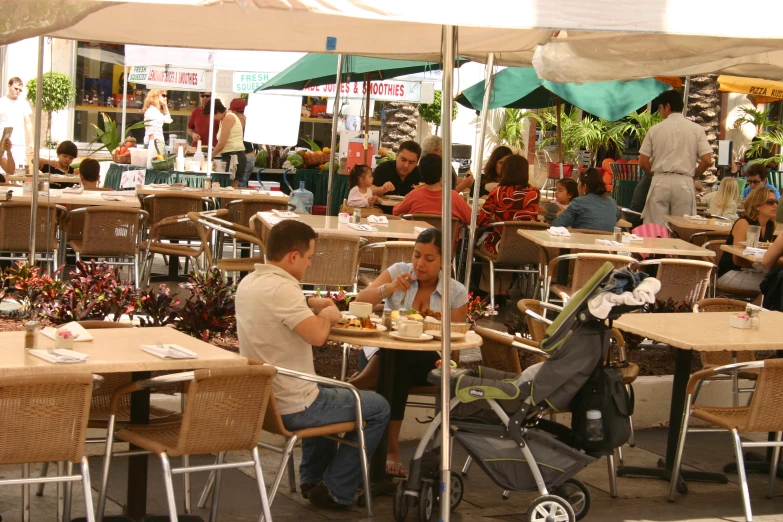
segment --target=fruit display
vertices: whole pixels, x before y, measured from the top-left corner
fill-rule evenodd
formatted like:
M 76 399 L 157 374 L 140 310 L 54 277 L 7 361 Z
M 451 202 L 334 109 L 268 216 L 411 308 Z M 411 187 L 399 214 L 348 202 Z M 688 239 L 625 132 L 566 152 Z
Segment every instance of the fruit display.
M 128 137 L 116 148 L 112 152 L 112 158 L 115 163 L 128 164 L 130 163 L 130 148 L 136 147 L 136 142 L 135 138 Z
M 396 154 L 387 148 L 385 147 L 381 147 L 378 152 L 378 155 L 376 155 L 376 164 L 380 164 L 388 161 L 392 161 L 396 160 Z

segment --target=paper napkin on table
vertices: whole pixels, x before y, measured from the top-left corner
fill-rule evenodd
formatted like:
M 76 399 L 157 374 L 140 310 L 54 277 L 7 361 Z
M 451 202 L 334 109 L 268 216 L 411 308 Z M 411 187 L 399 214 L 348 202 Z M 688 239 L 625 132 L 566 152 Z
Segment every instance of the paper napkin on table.
M 715 226 L 722 227 L 730 227 L 734 224 L 731 222 L 720 221 L 716 220 L 714 223 Z
M 283 211 L 276 209 L 272 209 L 274 210 L 270 211 L 278 217 L 285 218 L 297 218 L 300 216 L 294 212 L 290 211 Z
M 611 240 L 599 239 L 595 239 L 595 244 L 603 245 L 608 246 L 621 246 L 624 245 L 620 242 L 615 241 Z
M 76 186 L 68 187 L 63 189 L 63 193 L 76 194 L 80 194 L 84 192 L 84 188 L 82 186 L 78 185 Z
M 170 185 L 168 184 L 158 184 L 152 183 L 154 184 L 150 184 L 149 187 L 155 189 L 165 189 L 170 187 Z
M 425 227 L 415 226 L 414 228 L 414 232 L 417 232 L 415 233 L 420 234 L 429 228 L 430 227 Z
M 368 225 L 352 223 L 349 223 L 348 226 L 354 229 L 359 231 L 370 232 L 376 232 L 378 229 L 375 227 Z
M 743 255 L 747 255 L 762 256 L 766 253 L 765 249 L 750 247 L 746 247 L 743 252 Z
M 684 218 L 689 220 L 700 221 L 708 221 L 708 219 L 702 216 L 696 215 L 683 215 Z
M 571 235 L 567 228 L 563 227 L 551 227 L 547 230 L 551 235 L 558 236 L 564 236 L 566 237 Z
M 29 352 L 30 354 L 55 364 L 73 364 L 86 362 L 90 355 L 66 349 L 54 349 L 52 354 L 46 349 L 34 349 Z
M 46 198 L 59 198 L 61 195 L 62 191 L 60 190 L 51 190 L 48 192 L 39 192 L 39 197 Z
M 164 359 L 193 359 L 198 358 L 198 354 L 192 351 L 178 345 L 168 343 L 170 344 L 163 344 L 162 348 L 156 345 L 140 345 L 140 347 L 143 351 Z
M 86 329 L 76 322 L 72 322 L 59 326 L 58 328 L 50 327 L 42 328 L 41 334 L 51 339 L 55 340 L 58 331 L 69 331 L 73 336 L 75 342 L 81 342 L 92 341 L 93 337 Z
M 368 219 L 368 223 L 387 224 L 388 224 L 388 218 L 384 215 L 371 215 L 366 219 Z
M 623 236 L 623 240 L 626 241 L 643 241 L 644 238 L 636 235 L 637 234 L 624 234 Z
M 101 193 L 102 200 L 103 199 L 109 201 L 123 201 L 123 197 L 118 195 L 114 195 L 103 193 Z

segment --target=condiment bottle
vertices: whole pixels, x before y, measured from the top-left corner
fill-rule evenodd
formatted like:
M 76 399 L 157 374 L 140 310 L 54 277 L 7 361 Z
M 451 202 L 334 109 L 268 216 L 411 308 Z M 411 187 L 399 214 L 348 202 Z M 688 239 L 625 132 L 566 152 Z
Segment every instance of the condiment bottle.
M 361 222 L 361 212 L 359 209 L 355 209 L 353 215 L 353 223 L 358 224 Z
M 24 347 L 26 351 L 29 351 L 38 348 L 38 321 L 29 321 L 24 324 L 25 330 Z
M 384 309 L 383 314 L 382 323 L 384 327 L 386 327 L 387 331 L 391 331 L 392 325 L 392 310 L 390 309 Z

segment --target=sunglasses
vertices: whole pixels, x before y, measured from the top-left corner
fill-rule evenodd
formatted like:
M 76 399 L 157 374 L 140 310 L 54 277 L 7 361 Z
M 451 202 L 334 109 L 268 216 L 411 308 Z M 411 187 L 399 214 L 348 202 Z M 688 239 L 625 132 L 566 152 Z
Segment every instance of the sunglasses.
M 166 94 L 162 94 L 161 97 L 163 98 L 167 98 L 167 95 Z
M 203 98 L 211 98 L 211 94 L 201 94 L 200 97 Z
M 749 180 L 748 183 L 752 185 L 755 185 L 763 183 L 763 181 L 759 179 L 760 180 Z
M 778 205 L 778 200 L 774 199 L 769 199 L 771 200 L 768 200 L 764 203 L 767 205 L 773 206 Z

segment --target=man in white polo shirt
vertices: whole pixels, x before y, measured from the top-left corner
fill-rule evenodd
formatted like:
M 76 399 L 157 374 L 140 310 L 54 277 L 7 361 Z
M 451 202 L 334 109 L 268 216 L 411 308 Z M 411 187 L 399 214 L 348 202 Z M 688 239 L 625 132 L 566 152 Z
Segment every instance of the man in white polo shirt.
M 27 150 L 32 148 L 33 142 L 32 124 L 30 118 L 32 111 L 29 103 L 22 95 L 24 87 L 21 78 L 16 77 L 9 79 L 7 96 L 0 98 L 0 133 L 4 127 L 13 127 L 11 138 L 13 155 L 16 160 L 17 165 L 27 165 Z
M 657 99 L 664 120 L 650 128 L 640 148 L 639 161 L 640 167 L 653 174 L 643 213 L 644 224 L 653 223 L 664 225 L 664 215 L 680 216 L 696 214 L 696 207 L 694 179 L 700 177 L 712 163 L 712 149 L 707 139 L 704 129 L 696 123 L 686 119 L 682 114 L 683 106 L 682 95 L 675 90 L 663 92 Z
M 325 344 L 333 324 L 342 317 L 331 299 L 305 298 L 298 284 L 310 265 L 315 249 L 316 232 L 306 224 L 289 219 L 275 225 L 268 235 L 266 252 L 267 264 L 256 264 L 254 272 L 246 276 L 238 286 L 236 301 L 237 327 L 241 354 L 280 367 L 315 375 L 312 347 Z M 357 488 L 361 481 L 361 468 L 358 449 L 346 444 L 340 445 L 326 438 L 303 439 L 300 478 L 302 495 L 318 507 L 339 508 L 351 505 Z M 303 380 L 278 375 L 273 381 L 273 389 L 285 427 L 292 431 L 329 424 L 355 421 L 354 395 L 344 388 L 327 388 Z M 365 429 L 365 441 L 369 459 L 379 442 L 389 420 L 390 408 L 385 399 L 376 393 L 360 391 Z

